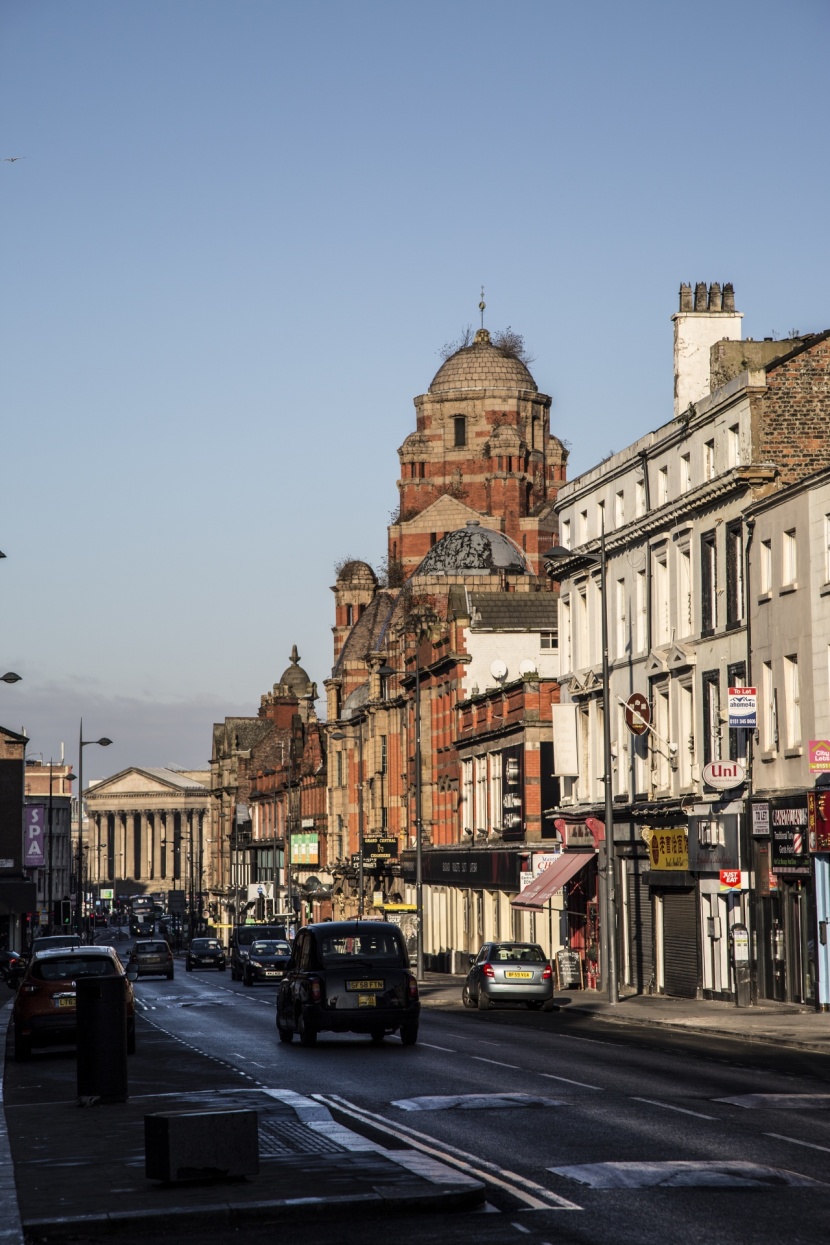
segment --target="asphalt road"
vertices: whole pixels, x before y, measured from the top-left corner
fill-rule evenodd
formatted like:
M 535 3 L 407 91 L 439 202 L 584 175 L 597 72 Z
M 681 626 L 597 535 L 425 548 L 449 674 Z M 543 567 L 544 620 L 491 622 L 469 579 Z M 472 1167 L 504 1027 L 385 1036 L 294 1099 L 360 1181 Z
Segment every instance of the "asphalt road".
M 392 1148 L 415 1146 L 488 1181 L 488 1211 L 443 1219 L 373 1220 L 372 1239 L 408 1242 L 585 1242 L 645 1245 L 696 1240 L 703 1242 L 825 1242 L 830 1232 L 830 1068 L 820 1056 L 586 1022 L 561 1013 L 543 1019 L 528 1013 L 423 1010 L 419 1046 L 405 1050 L 395 1036 L 376 1048 L 365 1037 L 322 1034 L 315 1049 L 278 1043 L 275 1028 L 275 989 L 233 983 L 229 973 L 187 973 L 179 960 L 174 981 L 143 979 L 136 985 L 140 1027 L 154 1024 L 188 1045 L 246 1074 L 255 1085 L 319 1096 L 342 1123 Z M 337 1224 L 338 1245 L 367 1241 L 366 1222 Z M 312 1220 L 306 1232 L 291 1225 L 294 1241 L 329 1239 Z M 259 1245 L 256 1233 L 246 1230 L 246 1243 Z

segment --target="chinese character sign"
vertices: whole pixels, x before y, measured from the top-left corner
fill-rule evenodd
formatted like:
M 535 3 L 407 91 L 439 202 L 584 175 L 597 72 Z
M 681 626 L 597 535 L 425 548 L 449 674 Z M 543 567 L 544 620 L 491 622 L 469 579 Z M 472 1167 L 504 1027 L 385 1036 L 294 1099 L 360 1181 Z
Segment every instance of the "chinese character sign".
M 679 830 L 652 830 L 649 849 L 652 870 L 685 871 L 689 870 L 688 842 L 686 833 Z
M 26 821 L 25 838 L 24 867 L 28 869 L 44 866 L 44 837 L 45 807 L 40 805 L 26 805 L 25 810 L 25 817 Z

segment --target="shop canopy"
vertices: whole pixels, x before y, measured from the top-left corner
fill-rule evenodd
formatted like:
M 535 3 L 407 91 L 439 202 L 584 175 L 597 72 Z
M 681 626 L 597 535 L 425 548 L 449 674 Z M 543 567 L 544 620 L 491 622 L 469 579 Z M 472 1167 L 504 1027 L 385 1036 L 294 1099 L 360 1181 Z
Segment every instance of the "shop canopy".
M 518 895 L 511 900 L 511 908 L 530 911 L 541 911 L 554 893 L 561 890 L 568 881 L 596 856 L 593 852 L 574 851 L 563 853 L 558 859 L 541 873 Z

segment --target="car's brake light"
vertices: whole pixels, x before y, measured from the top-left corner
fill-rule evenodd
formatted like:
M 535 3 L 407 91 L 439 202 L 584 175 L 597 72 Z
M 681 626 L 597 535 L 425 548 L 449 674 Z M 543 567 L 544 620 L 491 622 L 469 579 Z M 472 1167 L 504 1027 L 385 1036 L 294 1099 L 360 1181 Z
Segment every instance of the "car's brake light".
M 552 975 L 552 970 L 550 964 L 545 966 L 542 975 L 542 979 L 547 980 L 551 979 Z
M 483 975 L 489 978 L 495 978 L 495 973 L 494 969 L 491 964 L 485 962 L 482 966 Z
M 322 995 L 322 989 L 320 980 L 313 978 L 309 980 L 312 1002 L 320 1002 Z
M 410 999 L 415 1000 L 418 998 L 418 984 L 416 978 L 413 976 L 409 976 L 407 981 L 408 995 Z

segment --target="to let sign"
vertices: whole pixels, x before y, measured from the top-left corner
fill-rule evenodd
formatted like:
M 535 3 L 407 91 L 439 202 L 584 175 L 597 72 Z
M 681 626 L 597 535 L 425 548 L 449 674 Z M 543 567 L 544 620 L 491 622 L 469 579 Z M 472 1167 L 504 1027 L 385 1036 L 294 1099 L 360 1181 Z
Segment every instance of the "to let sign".
M 757 729 L 757 687 L 728 687 L 728 723 L 729 729 L 746 729 L 753 730 Z
M 830 740 L 811 740 L 809 743 L 809 770 L 811 774 L 830 772 Z

